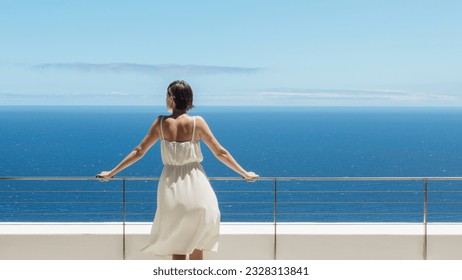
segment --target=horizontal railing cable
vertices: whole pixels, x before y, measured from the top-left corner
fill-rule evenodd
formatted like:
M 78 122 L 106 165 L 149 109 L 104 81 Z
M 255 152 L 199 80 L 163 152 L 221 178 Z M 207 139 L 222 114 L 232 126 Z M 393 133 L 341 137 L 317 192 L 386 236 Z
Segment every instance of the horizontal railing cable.
M 260 177 L 257 181 L 275 181 L 273 180 L 282 181 L 421 181 L 425 179 L 429 181 L 462 181 L 462 177 Z M 0 177 L 0 181 L 73 181 L 99 181 L 99 178 L 82 176 L 42 176 L 44 177 L 36 176 L 19 176 L 15 177 Z M 119 181 L 123 180 L 132 181 L 141 181 L 145 180 L 150 181 L 154 181 L 159 180 L 159 177 L 118 177 L 107 179 L 109 181 Z M 209 177 L 209 180 L 214 181 L 245 181 L 245 179 L 240 177 Z

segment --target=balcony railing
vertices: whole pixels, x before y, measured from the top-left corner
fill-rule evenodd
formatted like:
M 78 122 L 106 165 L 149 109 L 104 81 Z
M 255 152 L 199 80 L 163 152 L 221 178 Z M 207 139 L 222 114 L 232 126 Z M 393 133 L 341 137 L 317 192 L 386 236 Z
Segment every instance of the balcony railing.
M 462 177 L 297 177 L 265 177 L 254 183 L 248 183 L 240 178 L 212 177 L 210 179 L 218 197 L 223 221 L 282 222 L 414 222 L 418 223 L 435 222 L 462 222 Z M 115 178 L 104 184 L 92 177 L 14 177 L 12 178 L 0 178 L 0 222 L 40 221 L 86 221 L 152 221 L 156 208 L 156 187 L 158 178 L 138 177 Z
M 403 223 L 418 223 L 423 225 L 425 238 L 424 251 L 426 251 L 427 224 L 443 222 L 457 223 L 462 222 L 462 177 L 264 177 L 253 183 L 247 183 L 242 178 L 212 177 L 210 180 L 219 200 L 223 222 L 258 222 L 273 223 L 275 237 L 278 223 L 302 222 L 319 223 L 380 223 L 384 222 Z M 158 177 L 138 177 L 114 178 L 103 184 L 93 177 L 12 177 L 0 179 L 0 222 L 121 222 L 125 231 L 125 222 L 149 222 L 153 219 L 156 207 L 156 193 Z

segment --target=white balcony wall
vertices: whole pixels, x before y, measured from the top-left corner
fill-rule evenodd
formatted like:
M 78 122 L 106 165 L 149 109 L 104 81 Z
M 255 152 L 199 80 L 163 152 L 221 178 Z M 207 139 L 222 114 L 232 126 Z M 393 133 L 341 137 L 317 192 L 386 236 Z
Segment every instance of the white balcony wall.
M 426 254 L 428 259 L 462 259 L 462 224 L 429 224 L 427 228 L 427 238 L 425 238 L 425 227 L 421 224 L 374 224 L 370 223 L 358 224 L 331 224 L 283 223 L 276 226 L 270 223 L 222 223 L 219 252 L 215 253 L 206 253 L 206 259 L 237 260 L 247 259 L 324 260 L 419 260 L 424 258 L 426 245 Z M 119 223 L 84 223 L 78 224 L 56 223 L 2 223 L 0 227 L 0 260 L 90 260 L 147 259 L 163 259 L 162 257 L 145 255 L 139 251 L 149 242 L 150 223 L 128 223 L 125 227 L 125 242 L 123 225 Z

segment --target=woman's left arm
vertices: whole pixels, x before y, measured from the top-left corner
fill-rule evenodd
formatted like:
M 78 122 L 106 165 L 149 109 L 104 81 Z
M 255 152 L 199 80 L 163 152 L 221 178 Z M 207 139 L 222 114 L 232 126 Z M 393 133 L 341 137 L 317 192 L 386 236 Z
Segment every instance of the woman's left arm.
M 159 118 L 157 118 L 152 125 L 150 129 L 147 134 L 138 146 L 131 152 L 115 167 L 109 171 L 103 171 L 95 176 L 99 178 L 105 179 L 114 177 L 118 173 L 134 163 L 143 157 L 148 150 L 152 147 L 159 138 L 158 127 L 159 122 Z

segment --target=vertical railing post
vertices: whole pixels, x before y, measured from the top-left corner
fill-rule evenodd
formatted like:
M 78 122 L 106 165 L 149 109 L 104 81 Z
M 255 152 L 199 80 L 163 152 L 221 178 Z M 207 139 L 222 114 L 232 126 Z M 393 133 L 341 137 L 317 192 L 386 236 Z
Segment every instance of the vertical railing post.
M 428 212 L 428 187 L 427 178 L 424 178 L 423 183 L 424 200 L 423 211 L 424 234 L 423 254 L 423 259 L 427 261 L 427 255 L 428 247 L 427 249 L 428 243 L 428 226 L 427 228 L 428 222 L 428 216 L 427 218 Z
M 274 196 L 273 209 L 274 207 L 273 213 L 274 227 L 274 231 L 273 236 L 274 234 L 274 239 L 273 246 L 274 244 L 273 253 L 274 251 L 273 259 L 276 260 L 277 258 L 277 178 L 274 178 Z
M 123 260 L 127 259 L 126 258 L 126 180 L 124 177 L 123 181 L 122 196 L 122 206 L 123 232 Z

